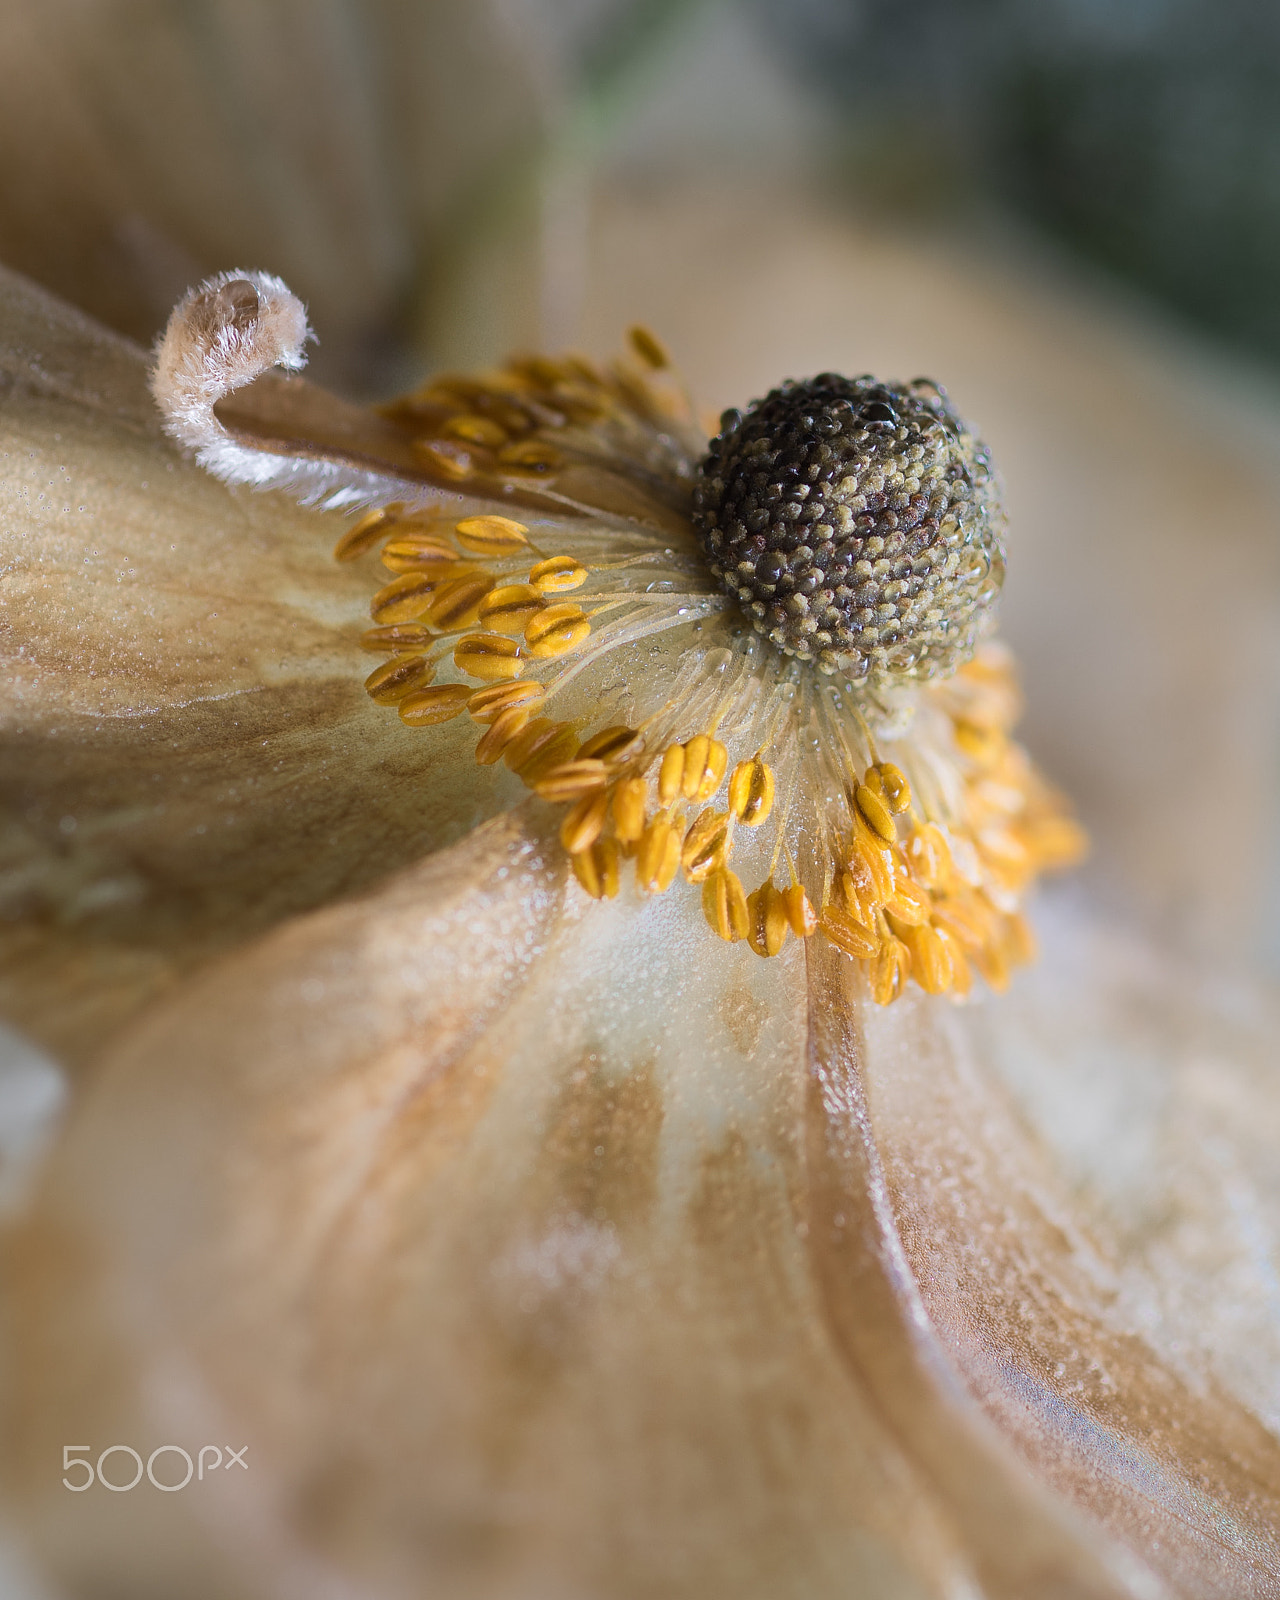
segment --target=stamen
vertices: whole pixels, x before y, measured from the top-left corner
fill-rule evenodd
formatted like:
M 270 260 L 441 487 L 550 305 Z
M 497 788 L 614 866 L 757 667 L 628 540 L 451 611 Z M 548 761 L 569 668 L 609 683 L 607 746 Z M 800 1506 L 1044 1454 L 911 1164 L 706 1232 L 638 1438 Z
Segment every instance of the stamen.
M 612 898 L 617 895 L 620 885 L 619 860 L 618 851 L 613 839 L 603 838 L 597 840 L 587 849 L 571 855 L 571 863 L 576 879 L 593 899 Z
M 529 715 L 540 709 L 545 699 L 545 686 L 531 679 L 520 682 L 499 682 L 471 694 L 466 707 L 475 721 L 490 722 L 506 710 L 520 707 Z
M 828 939 L 846 953 L 859 959 L 868 959 L 875 955 L 879 946 L 879 939 L 874 927 L 869 927 L 847 910 L 835 904 L 828 904 L 823 907 L 819 917 L 819 928 Z
M 705 918 L 714 932 L 726 942 L 736 942 L 747 937 L 750 927 L 750 917 L 745 894 L 740 881 L 732 871 L 723 868 L 714 872 L 705 881 L 702 892 L 702 905 Z
M 397 656 L 376 669 L 366 678 L 364 686 L 371 699 L 377 704 L 392 705 L 402 700 L 410 692 L 429 683 L 434 668 L 423 656 Z
M 681 786 L 681 791 L 685 799 L 700 801 L 708 799 L 719 789 L 727 767 L 727 750 L 723 743 L 709 735 L 698 735 L 685 744 Z
M 567 761 L 545 770 L 531 785 L 542 798 L 562 802 L 576 800 L 579 796 L 604 788 L 608 780 L 608 772 L 605 762 L 589 758 Z
M 787 920 L 792 932 L 799 938 L 807 938 L 817 931 L 819 923 L 818 918 L 802 886 L 798 882 L 794 882 L 786 889 L 780 893 Z
M 572 758 L 577 746 L 576 734 L 569 725 L 544 718 L 535 718 L 512 743 L 504 757 L 505 764 L 531 787 L 535 786 L 540 776 Z
M 621 780 L 615 787 L 612 799 L 614 830 L 618 839 L 624 843 L 629 844 L 639 840 L 644 831 L 648 785 L 643 776 Z
M 559 837 L 564 848 L 573 856 L 588 849 L 596 842 L 603 830 L 608 810 L 609 796 L 605 789 L 601 788 L 595 792 L 585 794 L 572 806 L 561 825 Z M 538 792 L 545 798 L 558 798 L 553 794 L 548 794 L 545 781 L 538 786 Z
M 790 930 L 786 904 L 782 895 L 770 878 L 747 898 L 749 921 L 747 938 L 751 948 L 757 955 L 767 958 L 779 953 Z
M 529 720 L 530 712 L 524 705 L 512 705 L 500 710 L 492 719 L 476 745 L 475 758 L 479 765 L 493 765 L 501 758 L 512 741 L 523 729 Z
M 374 546 L 384 535 L 389 524 L 393 522 L 399 509 L 396 504 L 372 510 L 357 520 L 338 541 L 333 550 L 334 559 L 342 563 L 354 561 Z
M 650 330 L 640 325 L 634 325 L 628 331 L 628 340 L 633 350 L 648 367 L 656 371 L 663 370 L 670 366 L 670 358 L 664 346 Z
M 730 811 L 737 821 L 748 827 L 759 827 L 766 822 L 772 809 L 775 792 L 775 779 L 771 767 L 757 756 L 735 766 L 730 782 L 728 794 Z
M 640 737 L 637 730 L 622 724 L 608 726 L 588 738 L 581 746 L 578 752 L 579 757 L 596 757 L 607 762 L 615 761 L 637 744 Z
M 478 622 L 481 603 L 495 586 L 495 580 L 487 574 L 476 573 L 445 582 L 439 586 L 426 613 L 427 619 L 433 627 L 442 632 L 452 632 L 472 627 Z
M 468 570 L 459 564 L 458 553 L 444 544 L 442 540 L 424 535 L 406 535 L 393 538 L 384 545 L 380 558 L 383 565 L 392 572 L 401 573 L 417 571 L 438 579 Z
M 391 624 L 417 621 L 428 614 L 438 587 L 437 580 L 422 573 L 406 573 L 396 578 L 375 593 L 370 604 L 370 616 L 379 624 Z
M 579 606 L 571 604 L 563 604 L 548 607 L 531 617 L 526 625 L 524 637 L 530 654 L 536 658 L 546 659 L 561 656 L 577 648 L 590 634 L 592 627 Z
M 461 672 L 484 681 L 503 682 L 518 678 L 523 674 L 525 664 L 517 641 L 498 633 L 476 633 L 465 635 L 458 640 L 453 652 L 454 665 Z
M 682 846 L 681 859 L 687 881 L 699 884 L 714 870 L 724 865 L 727 849 L 729 819 L 727 814 L 708 809 L 700 814 L 689 828 Z
M 386 653 L 416 652 L 426 647 L 430 642 L 432 635 L 426 627 L 413 623 L 403 623 L 367 629 L 360 637 L 361 648 L 369 652 Z
M 538 613 L 546 608 L 546 603 L 539 591 L 530 584 L 515 583 L 502 585 L 492 590 L 484 597 L 479 609 L 480 620 L 488 627 L 516 637 L 523 636 L 530 620 Z
M 399 713 L 401 720 L 411 727 L 424 727 L 447 721 L 461 714 L 466 708 L 470 692 L 466 686 L 458 684 L 436 685 L 413 693 L 399 702 Z
M 897 829 L 889 807 L 884 798 L 871 787 L 865 783 L 858 786 L 855 793 L 855 803 L 862 820 L 883 840 L 890 845 L 897 841 Z
M 565 592 L 578 588 L 586 581 L 588 575 L 586 567 L 572 557 L 562 555 L 549 558 L 536 564 L 528 574 L 528 583 L 541 594 Z
M 495 515 L 484 515 L 465 519 L 456 524 L 456 537 L 464 549 L 491 559 L 513 554 L 528 546 L 527 527 L 511 519 Z
M 670 817 L 660 814 L 647 825 L 640 839 L 636 855 L 636 879 L 639 887 L 653 893 L 664 893 L 674 880 L 680 863 L 682 832 Z

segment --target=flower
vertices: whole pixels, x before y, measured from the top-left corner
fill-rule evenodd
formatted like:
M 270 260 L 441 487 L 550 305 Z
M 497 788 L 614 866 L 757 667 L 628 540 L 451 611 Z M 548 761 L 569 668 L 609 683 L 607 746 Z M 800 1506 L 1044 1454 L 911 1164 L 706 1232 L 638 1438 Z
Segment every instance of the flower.
M 696 896 L 583 895 L 566 870 L 565 816 L 517 804 L 521 780 L 474 763 L 470 711 L 415 739 L 391 711 L 334 690 L 333 663 L 362 584 L 353 561 L 318 588 L 301 546 L 305 516 L 226 494 L 165 454 L 140 417 L 140 361 L 35 298 L 17 305 L 37 349 L 32 429 L 104 409 L 110 492 L 130 478 L 126 452 L 172 471 L 197 510 L 169 520 L 176 563 L 237 607 L 235 648 L 192 698 L 147 657 L 153 726 L 215 716 L 227 690 L 231 725 L 273 680 L 290 688 L 294 717 L 331 707 L 284 781 L 302 798 L 338 787 L 351 832 L 329 860 L 353 863 L 359 891 L 248 941 L 267 916 L 251 891 L 273 849 L 292 871 L 323 851 L 323 830 L 295 832 L 283 808 L 221 905 L 239 949 L 178 985 L 110 1045 L 16 1241 L 14 1453 L 33 1536 L 51 1567 L 80 1588 L 108 1577 L 135 1592 L 475 1593 L 1134 1594 L 1259 1588 L 1274 1570 L 1275 1440 L 1236 1389 L 1206 1387 L 1122 1304 L 1123 1273 L 1076 1218 L 1071 1199 L 1011 1109 L 982 1047 L 982 1013 L 910 989 L 883 1010 L 866 1004 L 856 963 L 829 938 L 789 939 L 770 960 L 710 932 Z M 274 380 L 238 404 L 210 403 L 204 445 L 250 449 L 252 470 L 349 503 L 375 492 L 368 441 L 391 430 Z M 75 1493 L 47 1468 L 70 1437 L 132 1449 L 249 1447 L 246 1475 L 220 1461 L 194 1495 Z M 443 527 L 409 529 L 408 548 L 498 539 L 568 524 L 543 471 L 494 510 L 459 497 Z M 391 797 L 499 814 L 428 860 L 375 810 L 381 784 Z M 919 771 L 964 771 L 967 756 L 943 697 L 936 752 L 892 762 L 922 794 Z M 897 780 L 878 759 L 879 778 L 846 828 L 893 822 Z M 250 556 L 224 567 L 225 525 L 197 521 L 202 492 L 226 519 L 249 518 Z M 462 459 L 432 443 L 390 476 L 412 488 Z M 642 695 L 649 639 L 618 645 L 623 693 Z M 944 684 L 873 685 L 865 697 L 909 696 L 923 724 Z M 681 621 L 666 631 L 700 675 L 708 661 Z M 93 764 L 91 730 L 80 727 L 62 772 Z M 30 668 L 35 712 L 52 696 L 45 653 Z M 584 462 L 594 495 L 635 487 Z M 707 610 L 704 631 L 732 613 L 703 579 Z M 28 584 L 36 620 L 46 615 L 49 579 Z M 224 748 L 235 781 L 247 752 L 234 738 Z M 1038 794 L 1022 768 L 1018 816 Z M 225 299 L 233 320 L 251 301 L 236 287 Z M 620 508 L 582 497 L 602 524 Z M 740 661 L 764 652 L 744 626 Z M 253 534 L 280 517 L 279 547 Z M 77 439 L 74 481 L 91 480 Z
M 911 978 L 931 993 L 968 993 L 971 963 L 998 989 L 1031 944 L 1016 898 L 1039 872 L 1077 855 L 1081 836 L 1007 732 L 1018 702 L 1007 659 L 991 648 L 973 660 L 1003 579 L 1002 509 L 988 454 L 930 380 L 900 386 L 824 375 L 725 416 L 708 450 L 655 336 L 633 329 L 631 360 L 602 371 L 582 358 L 517 360 L 489 376 L 442 376 L 368 419 L 291 380 L 310 336 L 304 309 L 278 278 L 224 272 L 185 297 L 160 343 L 153 385 L 170 433 L 224 481 L 287 485 L 330 506 L 382 500 L 343 535 L 335 555 L 349 563 L 381 545 L 382 568 L 362 645 L 388 658 L 366 678 L 367 693 L 416 729 L 468 715 L 480 726 L 475 761 L 506 766 L 539 796 L 567 806 L 559 834 L 581 887 L 596 900 L 617 895 L 627 857 L 642 893 L 665 894 L 679 876 L 700 888 L 704 918 L 718 936 L 772 958 L 790 935 L 824 937 L 867 966 L 873 999 L 889 1004 Z

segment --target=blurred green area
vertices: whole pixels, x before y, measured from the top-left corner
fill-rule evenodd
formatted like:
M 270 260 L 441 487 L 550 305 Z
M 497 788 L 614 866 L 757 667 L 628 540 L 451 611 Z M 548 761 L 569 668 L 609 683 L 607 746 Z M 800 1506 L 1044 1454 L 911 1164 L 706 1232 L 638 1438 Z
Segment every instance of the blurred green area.
M 931 207 L 998 201 L 1090 260 L 1255 356 L 1280 360 L 1280 10 L 1271 0 L 764 0 L 757 10 L 778 48 L 793 58 L 841 111 L 847 136 L 846 167 L 855 184 L 890 204 Z

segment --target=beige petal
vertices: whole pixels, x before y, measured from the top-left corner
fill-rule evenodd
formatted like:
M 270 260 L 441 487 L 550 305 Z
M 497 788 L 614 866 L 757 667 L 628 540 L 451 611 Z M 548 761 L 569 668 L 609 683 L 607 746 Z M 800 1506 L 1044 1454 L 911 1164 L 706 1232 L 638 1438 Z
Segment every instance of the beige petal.
M 922 1000 L 867 1017 L 845 958 L 815 942 L 768 962 L 712 941 L 678 896 L 586 906 L 540 835 L 514 816 L 495 822 L 366 899 L 300 919 L 188 985 L 113 1051 L 47 1175 L 42 1202 L 16 1242 L 19 1372 L 13 1475 L 37 1550 L 75 1595 L 109 1580 L 132 1594 L 607 1595 L 1145 1596 L 1262 1593 L 1280 1572 L 1273 1541 L 1280 1449 L 1242 1401 L 1192 1384 L 1114 1313 L 1114 1281 L 974 1044 L 974 1016 Z M 49 1468 L 65 1435 L 90 1444 L 249 1444 L 250 1477 L 216 1476 L 181 1497 L 69 1495 Z
M 465 730 L 449 727 L 420 742 L 369 704 L 360 684 L 375 662 L 357 648 L 371 590 L 368 574 L 334 566 L 330 551 L 345 522 L 301 510 L 282 497 L 227 490 L 182 458 L 163 436 L 146 385 L 145 354 L 10 275 L 0 276 L 0 650 L 0 799 L 0 994 L 5 1013 L 58 1052 L 80 1059 L 122 1018 L 189 964 L 287 915 L 364 886 L 503 803 L 503 788 L 460 752 Z

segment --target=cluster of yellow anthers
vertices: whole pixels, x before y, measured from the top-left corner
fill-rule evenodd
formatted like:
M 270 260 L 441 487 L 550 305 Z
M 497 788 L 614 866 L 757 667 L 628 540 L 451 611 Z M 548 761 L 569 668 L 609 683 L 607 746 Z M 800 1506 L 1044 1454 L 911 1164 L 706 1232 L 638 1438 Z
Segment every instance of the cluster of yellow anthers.
M 790 933 L 803 939 L 818 933 L 867 965 L 872 994 L 883 1005 L 897 997 L 910 976 L 927 992 L 965 994 L 974 968 L 996 989 L 1031 952 L 1030 934 L 1014 902 L 1031 879 L 1078 856 L 1082 837 L 1007 732 L 1016 698 L 1002 657 L 980 657 L 934 693 L 949 722 L 964 797 L 944 829 L 919 806 L 899 765 L 876 757 L 846 778 L 843 827 L 825 828 L 821 858 L 808 872 L 819 908 L 802 882 L 775 801 L 779 786 L 768 743 L 732 768 L 715 726 L 676 743 L 658 729 L 661 719 L 591 731 L 544 714 L 551 686 L 526 675 L 527 669 L 579 650 L 591 633 L 591 616 L 581 605 L 556 599 L 585 585 L 589 573 L 579 559 L 536 549 L 524 524 L 493 514 L 451 522 L 439 513 L 411 514 L 394 505 L 366 514 L 340 541 L 335 555 L 349 561 L 382 541 L 382 562 L 397 575 L 374 595 L 364 647 L 389 656 L 365 681 L 374 702 L 394 707 L 411 728 L 434 725 L 468 713 L 481 728 L 474 754 L 482 765 L 504 761 L 538 796 L 566 807 L 559 834 L 582 889 L 597 899 L 617 895 L 622 861 L 631 860 L 642 892 L 663 894 L 680 875 L 701 888 L 703 913 L 711 929 L 727 942 L 745 939 L 760 957 L 776 955 Z M 765 880 L 749 894 L 730 865 L 736 829 L 759 830 L 773 819 L 775 840 Z M 464 682 L 433 683 L 436 668 L 448 655 Z

